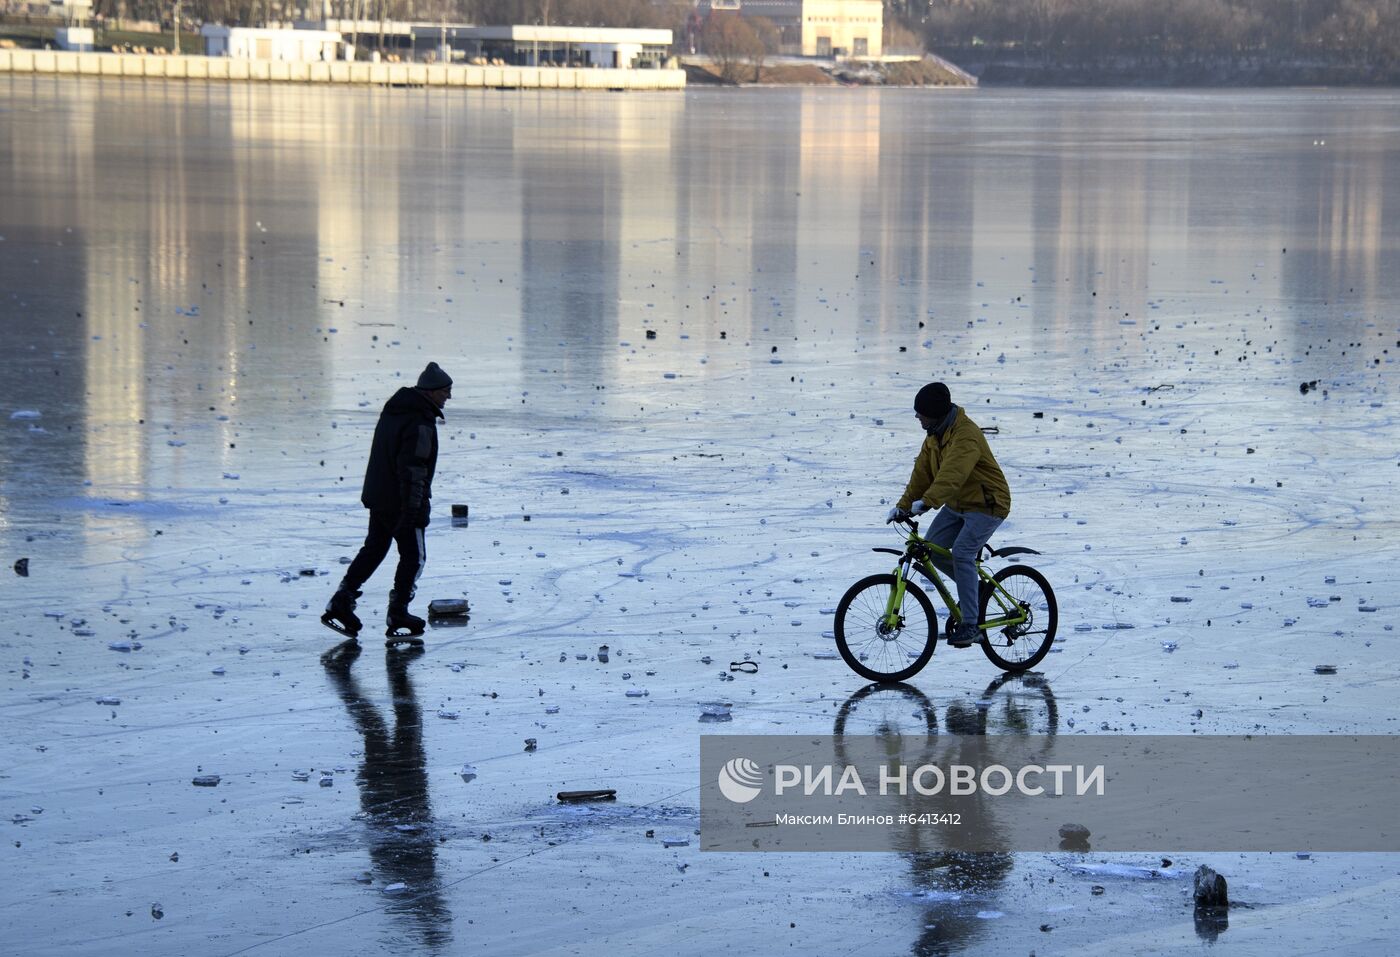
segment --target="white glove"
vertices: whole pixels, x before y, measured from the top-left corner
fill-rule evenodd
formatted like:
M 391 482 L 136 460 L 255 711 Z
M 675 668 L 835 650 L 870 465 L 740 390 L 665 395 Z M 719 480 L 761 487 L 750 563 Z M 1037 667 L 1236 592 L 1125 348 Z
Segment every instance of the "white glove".
M 929 510 L 928 508 L 922 500 L 916 500 L 912 502 L 910 509 L 910 514 L 917 516 L 923 514 Z
M 887 515 L 886 524 L 892 523 L 907 518 L 909 513 L 897 506 L 890 509 Z

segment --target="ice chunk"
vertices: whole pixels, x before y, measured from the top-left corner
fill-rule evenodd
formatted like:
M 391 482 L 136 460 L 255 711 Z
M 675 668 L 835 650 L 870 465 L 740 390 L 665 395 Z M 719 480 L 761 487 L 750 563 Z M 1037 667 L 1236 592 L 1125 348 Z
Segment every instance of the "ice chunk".
M 1159 868 L 1113 863 L 1071 863 L 1062 865 L 1071 872 L 1088 876 L 1105 877 L 1116 877 L 1128 879 L 1178 879 L 1185 876 L 1183 872 L 1168 868 Z
M 649 694 L 648 690 L 637 688 L 630 688 L 625 693 L 626 697 L 631 698 L 640 698 L 648 696 Z
M 714 717 L 730 716 L 733 702 L 721 701 L 707 701 L 698 703 L 703 715 Z
M 102 696 L 95 699 L 95 703 L 105 706 L 116 706 L 121 704 L 121 699 L 114 696 Z
M 438 710 L 438 717 L 447 720 L 457 720 L 460 716 L 460 712 L 453 710 L 444 710 Z
M 216 774 L 205 774 L 196 776 L 192 780 L 193 786 L 208 787 L 216 787 L 221 781 L 220 775 Z

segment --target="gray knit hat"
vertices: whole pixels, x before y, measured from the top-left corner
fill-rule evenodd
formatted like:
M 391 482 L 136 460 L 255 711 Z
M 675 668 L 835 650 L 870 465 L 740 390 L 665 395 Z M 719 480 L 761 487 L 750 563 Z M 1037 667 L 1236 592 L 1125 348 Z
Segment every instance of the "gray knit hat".
M 417 380 L 416 388 L 430 390 L 448 388 L 452 386 L 454 380 L 435 362 L 429 362 Z

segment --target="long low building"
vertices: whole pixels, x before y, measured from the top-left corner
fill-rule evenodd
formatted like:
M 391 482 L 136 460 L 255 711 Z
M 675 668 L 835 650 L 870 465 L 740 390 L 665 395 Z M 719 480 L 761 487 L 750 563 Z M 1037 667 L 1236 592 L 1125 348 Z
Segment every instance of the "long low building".
M 207 25 L 202 28 L 206 55 L 247 60 L 290 61 L 324 61 L 362 58 L 364 47 L 379 47 L 382 39 L 384 51 L 404 59 L 484 65 L 626 69 L 660 68 L 667 63 L 673 38 L 671 30 L 525 25 L 501 26 L 455 25 L 385 21 L 382 35 L 371 21 L 297 21 L 295 28 L 253 28 Z
M 518 66 L 563 66 L 629 69 L 662 67 L 669 55 L 673 39 L 672 30 L 530 25 L 493 26 L 462 26 L 414 24 L 415 49 L 428 49 L 446 45 L 454 52 L 454 58 L 495 60 Z

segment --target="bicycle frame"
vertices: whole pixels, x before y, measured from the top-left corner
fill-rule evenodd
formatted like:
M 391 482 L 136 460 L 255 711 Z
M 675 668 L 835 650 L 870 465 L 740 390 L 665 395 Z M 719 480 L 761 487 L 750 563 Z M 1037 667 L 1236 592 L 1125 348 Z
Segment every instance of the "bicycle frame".
M 892 628 L 899 627 L 907 583 L 911 569 L 916 569 L 932 583 L 948 609 L 950 622 L 961 623 L 962 619 L 958 603 L 948 586 L 930 560 L 937 557 L 953 560 L 950 550 L 922 538 L 918 533 L 918 523 L 910 521 L 908 535 L 903 553 L 893 549 L 875 549 L 902 555 L 893 572 L 896 582 L 885 611 L 884 622 Z M 1025 623 L 1028 614 L 1014 598 L 985 568 L 979 558 L 976 569 L 981 582 L 992 586 L 992 596 L 1002 614 L 976 625 L 982 631 Z

